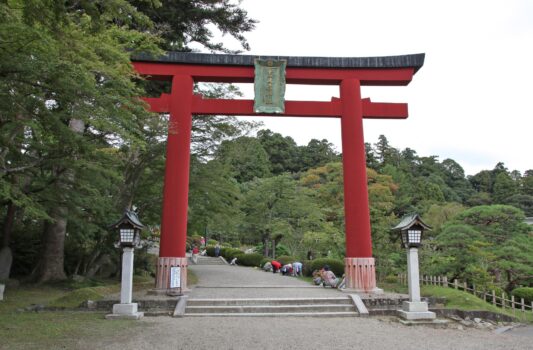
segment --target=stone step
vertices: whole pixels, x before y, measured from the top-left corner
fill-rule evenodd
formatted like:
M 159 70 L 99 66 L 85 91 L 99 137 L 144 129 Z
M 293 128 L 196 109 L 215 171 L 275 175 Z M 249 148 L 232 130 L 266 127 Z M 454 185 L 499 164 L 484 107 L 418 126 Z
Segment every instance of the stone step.
M 187 305 L 190 306 L 214 306 L 257 305 L 313 305 L 317 304 L 353 305 L 353 303 L 351 299 L 347 297 L 330 297 L 328 298 L 258 298 L 236 299 L 189 299 Z
M 184 316 L 273 316 L 277 317 L 282 316 L 345 317 L 349 316 L 351 317 L 360 315 L 359 314 L 351 298 L 346 297 L 312 298 L 258 298 L 236 299 L 188 299 L 186 307 L 184 311 Z
M 353 311 L 354 312 L 297 312 L 275 313 L 271 312 L 267 313 L 205 313 L 185 313 L 184 317 L 185 316 L 190 317 L 355 317 L 359 316 L 357 312 Z
M 185 312 L 186 314 L 209 313 L 285 313 L 309 313 L 332 312 L 354 312 L 355 309 L 353 305 L 341 305 L 316 304 L 312 305 L 245 305 L 223 306 L 187 306 Z

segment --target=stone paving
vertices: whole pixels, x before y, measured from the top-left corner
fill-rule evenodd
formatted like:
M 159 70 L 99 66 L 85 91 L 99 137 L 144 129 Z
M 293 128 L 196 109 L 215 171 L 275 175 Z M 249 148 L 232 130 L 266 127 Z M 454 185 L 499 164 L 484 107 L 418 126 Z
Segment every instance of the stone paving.
M 189 298 L 286 298 L 322 297 L 332 297 L 345 295 L 341 291 L 334 289 L 314 286 L 307 282 L 294 277 L 284 276 L 280 273 L 265 272 L 261 270 L 248 267 L 223 265 L 190 265 L 189 269 L 195 273 L 199 279 L 198 285 L 192 287 Z

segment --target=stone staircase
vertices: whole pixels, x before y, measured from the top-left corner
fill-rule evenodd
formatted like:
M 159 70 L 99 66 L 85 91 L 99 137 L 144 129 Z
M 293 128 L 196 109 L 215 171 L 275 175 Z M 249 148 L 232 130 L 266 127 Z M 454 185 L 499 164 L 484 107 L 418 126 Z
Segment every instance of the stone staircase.
M 353 301 L 349 296 L 344 297 L 314 298 L 269 298 L 247 299 L 189 299 L 183 316 L 189 317 L 210 316 L 285 316 L 329 317 L 354 317 L 359 315 Z
M 199 256 L 198 257 L 198 263 L 196 264 L 193 263 L 191 257 L 189 260 L 189 264 L 192 265 L 227 265 L 227 262 L 221 257 L 220 257 Z

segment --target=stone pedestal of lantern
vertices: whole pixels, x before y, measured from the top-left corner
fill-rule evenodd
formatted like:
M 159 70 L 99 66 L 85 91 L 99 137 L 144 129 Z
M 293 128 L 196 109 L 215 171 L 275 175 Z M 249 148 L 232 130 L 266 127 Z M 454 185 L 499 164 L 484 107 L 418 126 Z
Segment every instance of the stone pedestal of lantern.
M 130 247 L 125 247 L 123 252 L 122 263 L 122 272 L 121 291 L 120 304 L 113 304 L 113 313 L 106 315 L 106 319 L 134 319 L 138 320 L 144 316 L 144 312 L 139 312 L 137 303 L 132 303 L 132 286 L 133 268 L 134 248 Z
M 407 320 L 432 320 L 436 319 L 436 314 L 428 310 L 428 306 L 427 302 L 421 300 L 420 294 L 419 275 L 418 250 L 417 248 L 408 248 L 408 282 L 410 301 L 403 302 L 402 309 L 398 311 L 399 316 Z
M 402 221 L 392 230 L 399 231 L 403 246 L 407 249 L 407 262 L 408 278 L 409 298 L 409 302 L 403 302 L 402 309 L 398 311 L 399 316 L 404 319 L 410 321 L 431 321 L 436 319 L 436 314 L 428 310 L 428 305 L 425 301 L 421 301 L 420 293 L 419 276 L 418 248 L 421 244 L 423 234 L 424 230 L 432 229 L 428 225 L 423 222 L 418 214 L 412 214 L 404 217 Z

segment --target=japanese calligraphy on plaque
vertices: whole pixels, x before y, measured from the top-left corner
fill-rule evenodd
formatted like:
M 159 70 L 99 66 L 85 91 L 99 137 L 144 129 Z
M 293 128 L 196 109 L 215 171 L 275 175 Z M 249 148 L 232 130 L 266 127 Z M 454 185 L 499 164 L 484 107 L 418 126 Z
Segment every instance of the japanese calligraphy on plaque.
M 287 61 L 285 60 L 266 60 L 256 59 L 254 62 L 255 69 L 254 88 L 255 93 L 254 106 L 255 113 L 284 113 L 285 109 L 284 103 L 285 85 L 285 73 Z

